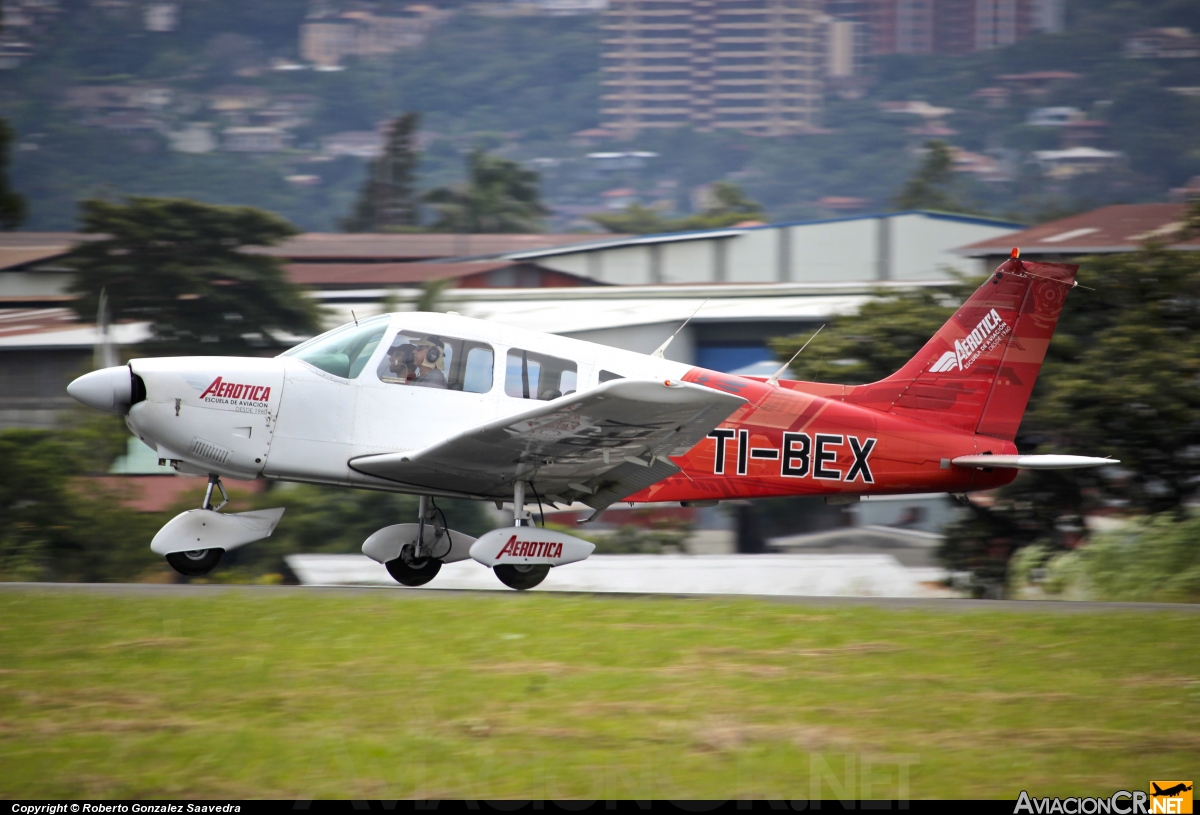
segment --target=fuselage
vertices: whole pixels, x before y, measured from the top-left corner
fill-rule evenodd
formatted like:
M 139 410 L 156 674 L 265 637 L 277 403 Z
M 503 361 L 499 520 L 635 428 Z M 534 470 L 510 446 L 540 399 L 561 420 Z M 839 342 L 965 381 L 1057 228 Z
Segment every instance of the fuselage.
M 687 381 L 743 396 L 748 403 L 684 456 L 673 458 L 682 471 L 628 498 L 632 501 L 698 501 L 767 496 L 969 491 L 995 487 L 1012 480 L 1014 470 L 985 471 L 950 466 L 949 460 L 959 455 L 1015 453 L 1013 443 L 948 429 L 842 401 L 837 387 L 797 382 L 775 385 L 587 342 L 449 314 L 404 312 L 365 320 L 317 337 L 276 358 L 190 357 L 136 359 L 129 364 L 144 390 L 126 415 L 130 429 L 181 471 L 404 491 L 413 489 L 355 471 L 348 463 L 356 457 L 420 450 L 478 426 L 616 378 Z

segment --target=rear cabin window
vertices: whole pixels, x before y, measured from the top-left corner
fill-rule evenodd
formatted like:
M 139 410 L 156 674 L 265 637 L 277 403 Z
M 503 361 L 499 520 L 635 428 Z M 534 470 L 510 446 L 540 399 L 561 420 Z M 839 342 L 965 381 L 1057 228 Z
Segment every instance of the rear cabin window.
M 304 361 L 325 372 L 342 378 L 353 379 L 360 374 L 386 332 L 391 319 L 385 315 L 356 325 L 352 324 L 341 327 L 311 340 L 285 352 L 282 356 L 291 356 Z
M 393 339 L 377 370 L 380 381 L 390 384 L 480 393 L 490 392 L 493 384 L 494 352 L 491 346 L 480 342 L 432 334 L 404 331 L 400 331 Z
M 544 400 L 552 400 L 575 392 L 577 388 L 577 366 L 573 361 L 519 349 L 510 349 L 506 359 L 505 392 L 509 397 Z
M 599 374 L 599 383 L 602 384 L 611 381 L 624 378 L 624 376 L 605 370 L 601 370 Z

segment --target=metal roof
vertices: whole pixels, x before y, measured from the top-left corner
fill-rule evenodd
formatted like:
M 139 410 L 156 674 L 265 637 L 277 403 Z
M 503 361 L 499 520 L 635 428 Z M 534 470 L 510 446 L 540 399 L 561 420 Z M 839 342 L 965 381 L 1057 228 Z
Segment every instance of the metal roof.
M 56 349 L 91 347 L 103 338 L 95 325 L 78 322 L 74 311 L 67 308 L 26 308 L 22 309 L 0 309 L 0 350 L 41 348 Z M 132 345 L 150 338 L 149 323 L 134 323 L 119 323 L 112 326 L 110 336 L 117 345 Z
M 584 252 L 600 251 L 633 246 L 683 242 L 701 240 L 730 238 L 756 231 L 805 226 L 816 226 L 853 221 L 891 219 L 906 216 L 920 216 L 935 220 L 1012 229 L 1020 229 L 1025 225 L 999 219 L 926 210 L 907 210 L 903 211 L 843 216 L 824 219 L 763 224 L 752 226 L 643 235 L 613 235 L 601 240 L 594 239 L 588 242 L 506 254 L 506 258 L 523 260 Z
M 64 255 L 77 244 L 92 237 L 80 233 L 62 232 L 45 233 L 41 232 L 0 232 L 0 270 L 14 269 Z
M 249 250 L 277 257 L 299 260 L 353 260 L 357 259 L 408 260 L 494 256 L 541 248 L 595 242 L 596 234 L 482 234 L 417 233 L 305 233 L 286 240 L 275 246 Z
M 1008 254 L 1012 247 L 1019 247 L 1023 254 L 1099 254 L 1133 251 L 1147 240 L 1158 239 L 1178 249 L 1200 249 L 1200 236 L 1181 242 L 1174 240 L 1185 223 L 1187 205 L 1180 203 L 1150 203 L 1114 205 L 1032 227 L 1019 232 L 959 247 L 955 252 L 968 257 L 978 257 Z
M 487 272 L 516 265 L 513 261 L 505 260 L 442 263 L 420 262 L 367 263 L 291 263 L 286 266 L 289 279 L 295 283 L 307 286 L 403 285 L 408 284 L 418 284 L 433 280 L 454 279 Z

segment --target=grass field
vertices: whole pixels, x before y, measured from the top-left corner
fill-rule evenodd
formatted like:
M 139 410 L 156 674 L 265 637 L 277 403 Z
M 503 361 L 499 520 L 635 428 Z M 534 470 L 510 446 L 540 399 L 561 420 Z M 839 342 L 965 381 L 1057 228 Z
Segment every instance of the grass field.
M 404 596 L 399 590 L 356 594 L 214 590 L 210 594 L 166 595 L 9 591 L 0 594 L 0 797 L 544 797 L 896 797 L 982 797 L 1090 794 L 1148 787 L 1150 779 L 1194 778 L 1200 766 L 1200 628 L 1194 615 L 1136 612 L 1058 614 L 833 607 L 746 600 L 490 595 Z

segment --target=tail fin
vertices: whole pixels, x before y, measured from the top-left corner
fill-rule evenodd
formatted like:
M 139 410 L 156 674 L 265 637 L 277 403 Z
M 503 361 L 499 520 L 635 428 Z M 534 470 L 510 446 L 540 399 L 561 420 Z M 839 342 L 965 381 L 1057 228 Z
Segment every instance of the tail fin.
M 1076 265 L 1024 262 L 1014 257 L 1000 266 L 906 366 L 884 380 L 855 388 L 846 400 L 946 427 L 1012 441 L 1016 434 L 1069 289 L 1075 285 Z

